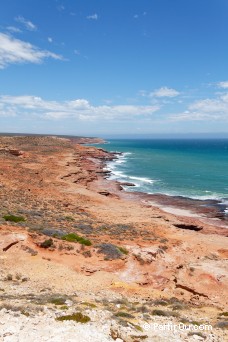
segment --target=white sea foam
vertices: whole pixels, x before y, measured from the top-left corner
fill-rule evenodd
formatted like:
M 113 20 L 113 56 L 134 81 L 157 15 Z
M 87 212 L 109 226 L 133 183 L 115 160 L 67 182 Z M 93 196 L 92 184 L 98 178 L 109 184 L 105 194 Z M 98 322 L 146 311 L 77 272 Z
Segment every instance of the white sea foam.
M 143 177 L 138 177 L 130 176 L 121 171 L 118 171 L 114 169 L 111 169 L 113 170 L 109 170 L 112 172 L 109 178 L 109 179 L 121 181 L 119 182 L 130 182 L 134 184 L 136 186 L 134 187 L 139 187 L 146 183 L 149 184 L 153 184 L 155 181 L 151 179 Z
M 127 156 L 128 155 L 132 155 L 134 153 L 130 152 L 123 152 L 122 155 Z
M 124 173 L 121 171 L 113 171 L 111 175 L 110 174 L 110 179 L 111 177 L 118 178 L 120 177 L 125 178 L 126 177 Z
M 155 181 L 151 179 L 144 177 L 129 176 L 127 177 L 132 180 L 137 180 L 141 182 L 146 183 L 153 184 Z
M 136 187 L 140 187 L 144 184 L 153 184 L 154 180 L 144 177 L 140 177 L 128 175 L 126 174 L 122 171 L 118 170 L 118 166 L 123 164 L 127 162 L 127 157 L 133 154 L 130 152 L 125 152 L 119 155 L 118 155 L 117 159 L 112 161 L 108 163 L 105 169 L 106 170 L 111 171 L 111 175 L 109 177 L 110 180 L 117 180 L 121 182 L 132 182 L 135 186 Z

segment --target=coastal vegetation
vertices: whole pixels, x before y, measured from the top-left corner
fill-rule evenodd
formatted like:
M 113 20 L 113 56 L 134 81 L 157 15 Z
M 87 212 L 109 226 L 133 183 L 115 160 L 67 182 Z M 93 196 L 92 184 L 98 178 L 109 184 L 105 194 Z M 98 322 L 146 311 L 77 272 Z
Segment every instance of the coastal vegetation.
M 126 255 L 128 255 L 128 253 L 129 253 L 127 249 L 123 247 L 119 247 L 117 248 L 121 251 L 120 252 Z
M 80 236 L 74 233 L 70 233 L 68 234 L 67 234 L 61 237 L 61 239 L 69 242 L 77 242 L 83 245 L 90 246 L 92 245 L 92 242 L 90 240 Z
M 8 215 L 4 215 L 3 217 L 5 221 L 16 222 L 14 223 L 23 222 L 27 220 L 22 216 Z
M 90 321 L 91 320 L 89 316 L 85 315 L 84 316 L 81 312 L 78 312 L 74 313 L 70 315 L 64 315 L 56 318 L 57 321 L 66 321 L 70 320 L 80 323 L 86 323 Z
M 102 243 L 100 244 L 99 244 L 95 247 L 98 247 L 98 253 L 104 254 L 105 256 L 105 260 L 109 260 L 118 259 L 122 258 L 123 254 L 123 253 L 116 245 L 109 243 Z M 126 254 L 125 252 L 124 254 Z
M 49 248 L 53 246 L 54 244 L 52 239 L 48 239 L 44 241 L 40 244 L 41 249 L 42 248 Z

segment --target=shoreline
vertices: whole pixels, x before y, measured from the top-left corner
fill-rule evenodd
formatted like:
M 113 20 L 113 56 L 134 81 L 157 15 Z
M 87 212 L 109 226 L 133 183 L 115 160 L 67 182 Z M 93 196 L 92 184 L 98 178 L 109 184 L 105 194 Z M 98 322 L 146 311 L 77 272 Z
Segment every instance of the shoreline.
M 129 198 L 133 198 L 131 196 L 140 197 L 140 201 L 142 201 L 146 204 L 151 205 L 157 207 L 166 212 L 179 216 L 191 217 L 196 218 L 202 219 L 213 220 L 212 224 L 216 224 L 219 228 L 220 227 L 228 228 L 228 216 L 226 212 L 227 206 L 217 199 L 199 199 L 181 196 L 182 195 L 176 196 L 168 195 L 160 193 L 154 193 L 154 194 L 138 191 L 128 191 L 127 188 L 131 186 L 134 190 L 135 182 L 123 182 L 116 179 L 112 179 L 108 178 L 112 175 L 112 170 L 110 170 L 108 166 L 108 162 L 118 160 L 119 156 L 123 156 L 125 154 L 130 152 L 111 152 L 107 151 L 102 148 L 97 148 L 100 150 L 107 153 L 110 153 L 111 160 L 109 160 L 103 164 L 103 173 L 104 178 L 111 182 L 116 182 L 117 185 L 120 191 L 123 191 L 129 194 Z
M 209 206 L 211 202 L 214 204 L 212 200 L 206 201 L 207 206 L 200 207 L 201 201 L 182 197 L 175 197 L 159 194 L 154 194 L 154 195 L 141 192 L 125 191 L 123 187 L 123 183 L 116 180 L 109 180 L 110 171 L 106 169 L 108 162 L 116 160 L 121 153 L 122 152 L 111 152 L 107 151 L 102 148 L 98 148 L 94 146 L 88 146 L 98 152 L 98 156 L 95 158 L 89 158 L 93 165 L 97 179 L 98 180 L 93 179 L 88 188 L 93 191 L 97 192 L 97 188 L 101 188 L 98 193 L 108 198 L 115 198 L 126 201 L 134 202 L 145 207 L 157 209 L 164 215 L 169 215 L 188 224 L 203 227 L 201 233 L 206 234 L 216 234 L 226 236 L 228 236 L 227 226 L 222 220 L 216 217 L 216 216 L 220 214 L 216 209 L 216 207 Z M 172 208 L 172 212 L 170 212 L 163 210 L 163 206 Z M 186 215 L 180 215 L 180 210 L 185 214 Z M 153 205 L 149 203 L 153 201 Z

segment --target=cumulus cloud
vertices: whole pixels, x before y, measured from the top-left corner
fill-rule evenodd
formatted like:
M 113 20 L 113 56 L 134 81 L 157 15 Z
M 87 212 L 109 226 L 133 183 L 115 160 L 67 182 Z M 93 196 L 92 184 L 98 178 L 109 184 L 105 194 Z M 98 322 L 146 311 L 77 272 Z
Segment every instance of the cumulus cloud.
M 6 29 L 11 32 L 14 33 L 21 33 L 22 32 L 19 28 L 12 26 L 8 26 Z
M 90 20 L 98 20 L 98 17 L 97 13 L 95 13 L 91 15 L 88 15 L 86 18 Z
M 183 113 L 178 114 L 171 116 L 171 120 L 172 119 L 176 121 L 206 121 L 204 120 L 210 121 L 221 120 L 221 122 L 225 122 L 228 121 L 228 93 L 227 93 L 220 95 L 213 99 L 208 98 L 193 102 L 193 103 L 189 105 L 188 110 L 187 110 Z
M 137 106 L 127 105 L 107 106 L 109 105 L 95 106 L 91 105 L 86 99 L 79 99 L 61 102 L 55 101 L 47 101 L 35 96 L 8 96 L 0 96 L 0 107 L 5 113 L 14 111 L 19 116 L 23 116 L 25 112 L 28 115 L 37 115 L 44 119 L 58 119 L 75 118 L 81 120 L 93 120 L 100 119 L 109 120 L 116 119 L 123 120 L 140 116 L 150 116 L 159 109 L 159 106 Z
M 19 23 L 23 24 L 27 30 L 31 31 L 35 31 L 37 30 L 37 26 L 30 21 L 25 19 L 23 16 L 19 16 L 15 18 L 15 22 L 16 21 Z
M 224 89 L 228 89 L 228 81 L 222 81 L 224 82 L 219 82 L 218 85 L 219 87 Z
M 151 97 L 175 97 L 179 95 L 180 94 L 177 90 L 170 88 L 166 87 L 162 87 L 158 89 L 151 93 L 150 94 Z
M 8 34 L 0 33 L 0 69 L 6 68 L 9 64 L 24 63 L 40 63 L 46 58 L 50 58 L 58 60 L 63 60 L 63 57 L 61 56 L 46 50 L 42 50 L 31 44 L 15 38 Z

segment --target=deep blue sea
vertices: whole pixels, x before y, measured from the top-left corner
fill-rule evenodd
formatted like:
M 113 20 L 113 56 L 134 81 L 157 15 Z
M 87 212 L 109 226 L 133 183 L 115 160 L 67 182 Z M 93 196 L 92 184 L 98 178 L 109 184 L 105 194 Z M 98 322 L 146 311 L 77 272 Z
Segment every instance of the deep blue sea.
M 107 169 L 112 171 L 110 178 L 125 182 L 135 183 L 136 187 L 126 187 L 126 191 L 140 191 L 153 194 L 158 193 L 174 196 L 181 196 L 200 199 L 217 199 L 228 203 L 228 139 L 208 140 L 175 140 L 108 140 L 108 143 L 96 146 L 101 147 L 108 151 L 123 152 L 117 160 L 108 163 Z

